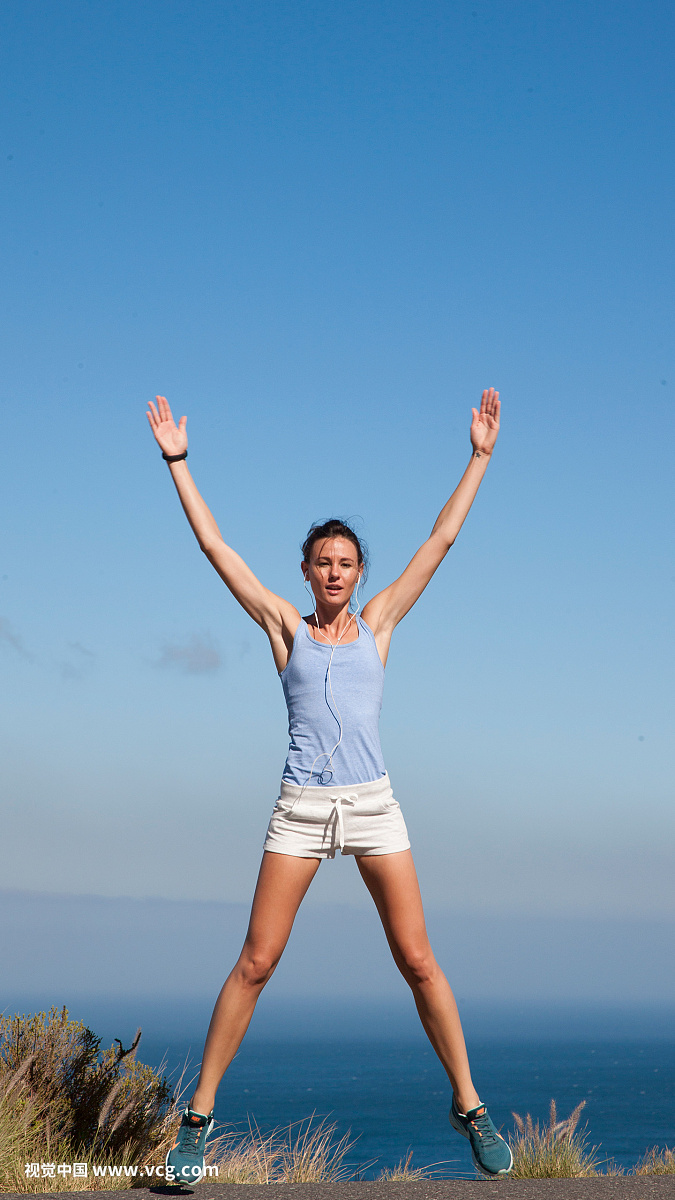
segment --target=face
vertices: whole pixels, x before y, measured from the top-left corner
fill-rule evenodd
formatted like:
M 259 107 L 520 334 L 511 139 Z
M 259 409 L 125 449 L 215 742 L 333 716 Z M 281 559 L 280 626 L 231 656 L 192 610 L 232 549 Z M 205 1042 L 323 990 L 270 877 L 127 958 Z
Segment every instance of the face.
M 338 537 L 322 540 L 317 539 L 312 546 L 309 562 L 302 561 L 303 576 L 308 579 L 312 590 L 317 601 L 328 607 L 341 607 L 349 601 L 362 570 L 359 566 L 356 548 L 350 540 Z

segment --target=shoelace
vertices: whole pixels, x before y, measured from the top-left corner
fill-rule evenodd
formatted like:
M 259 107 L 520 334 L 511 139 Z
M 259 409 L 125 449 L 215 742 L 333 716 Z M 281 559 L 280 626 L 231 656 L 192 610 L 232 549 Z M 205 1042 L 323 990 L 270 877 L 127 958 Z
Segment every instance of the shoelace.
M 486 1109 L 482 1114 L 470 1119 L 469 1123 L 482 1139 L 487 1143 L 493 1143 L 497 1141 L 497 1137 L 493 1128 Z
M 199 1138 L 204 1127 L 203 1125 L 195 1125 L 191 1122 L 182 1126 L 181 1147 L 181 1151 L 197 1151 Z

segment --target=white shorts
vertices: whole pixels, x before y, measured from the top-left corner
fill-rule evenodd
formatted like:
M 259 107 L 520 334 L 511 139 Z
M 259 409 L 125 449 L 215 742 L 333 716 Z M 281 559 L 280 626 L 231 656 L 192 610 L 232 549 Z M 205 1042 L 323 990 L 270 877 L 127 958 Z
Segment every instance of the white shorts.
M 302 787 L 282 781 L 280 793 L 269 824 L 263 850 L 305 858 L 334 858 L 338 848 L 342 854 L 377 855 L 401 852 L 411 847 L 400 806 L 393 796 L 388 774 L 373 782 L 346 787 L 314 786 Z

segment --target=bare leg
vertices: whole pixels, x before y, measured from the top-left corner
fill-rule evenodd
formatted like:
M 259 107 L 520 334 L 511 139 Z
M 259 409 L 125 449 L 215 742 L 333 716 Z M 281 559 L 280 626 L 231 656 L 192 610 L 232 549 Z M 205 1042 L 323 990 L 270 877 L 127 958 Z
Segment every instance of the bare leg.
M 287 943 L 298 908 L 320 864 L 321 859 L 296 857 L 278 853 L 264 852 L 253 902 L 248 930 L 240 957 L 218 996 L 207 1034 L 199 1080 L 190 1106 L 197 1112 L 209 1114 L 213 1107 L 216 1091 L 223 1075 L 236 1053 L 246 1031 L 262 988 L 271 976 Z
M 412 990 L 416 1006 L 424 1028 L 449 1077 L 460 1112 L 465 1113 L 479 1105 L 480 1100 L 472 1082 L 466 1047 L 455 1000 L 446 978 L 436 962 L 427 935 L 421 897 L 411 850 L 393 854 L 360 856 L 356 859 L 359 870 L 376 904 L 396 964 Z

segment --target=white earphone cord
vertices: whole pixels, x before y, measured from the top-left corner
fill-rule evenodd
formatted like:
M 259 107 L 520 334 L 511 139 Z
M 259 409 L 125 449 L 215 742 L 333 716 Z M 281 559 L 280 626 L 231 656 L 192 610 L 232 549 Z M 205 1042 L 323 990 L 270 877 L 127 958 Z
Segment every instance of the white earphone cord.
M 360 607 L 358 599 L 358 592 L 360 581 L 360 574 L 356 584 L 355 595 L 356 609 L 350 618 L 336 643 L 331 643 L 326 635 L 322 633 L 319 627 L 318 616 L 316 609 L 316 601 L 310 585 L 309 591 L 314 601 L 314 613 L 318 634 L 324 638 L 332 648 L 327 670 L 327 678 L 332 704 L 335 711 L 333 715 L 337 715 L 339 730 L 339 737 L 337 742 L 330 752 L 323 752 L 315 757 L 309 775 L 304 787 L 308 787 L 313 774 L 316 762 L 322 757 L 326 757 L 328 761 L 317 776 L 321 775 L 328 765 L 333 770 L 332 757 L 341 744 L 343 733 L 343 728 L 341 716 L 333 694 L 331 675 L 331 665 L 334 652 L 352 622 L 358 614 Z M 306 591 L 309 580 L 305 578 L 304 584 Z

